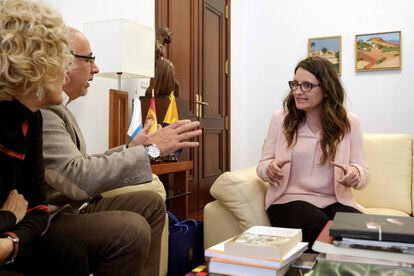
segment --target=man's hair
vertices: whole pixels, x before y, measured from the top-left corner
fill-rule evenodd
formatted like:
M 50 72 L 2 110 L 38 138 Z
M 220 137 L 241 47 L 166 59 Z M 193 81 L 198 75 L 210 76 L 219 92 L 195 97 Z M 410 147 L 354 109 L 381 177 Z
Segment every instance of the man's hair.
M 345 92 L 336 72 L 334 67 L 327 59 L 319 57 L 309 57 L 299 62 L 294 72 L 301 68 L 313 74 L 318 80 L 324 95 L 322 102 L 322 111 L 321 118 L 322 132 L 323 136 L 321 142 L 322 157 L 319 163 L 323 164 L 334 159 L 337 145 L 350 130 L 350 125 L 344 105 L 345 96 Z M 288 112 L 283 122 L 284 132 L 289 147 L 293 144 L 293 140 L 297 138 L 297 131 L 299 126 L 305 122 L 306 118 L 305 112 L 296 108 L 293 92 L 292 90 L 283 101 L 284 110 Z
M 34 92 L 43 95 L 43 90 L 56 91 L 60 91 L 61 89 L 56 82 L 68 68 L 73 58 L 69 50 L 66 35 L 66 26 L 58 12 L 54 9 L 40 2 L 35 2 L 23 0 L 0 0 L 0 100 L 11 100 L 14 95 Z

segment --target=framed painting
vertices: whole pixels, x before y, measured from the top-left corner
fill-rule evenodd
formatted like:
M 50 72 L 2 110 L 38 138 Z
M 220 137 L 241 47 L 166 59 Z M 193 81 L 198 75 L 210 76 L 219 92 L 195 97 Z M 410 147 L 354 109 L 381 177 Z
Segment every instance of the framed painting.
M 355 40 L 356 53 L 355 67 L 357 72 L 381 70 L 397 70 L 401 69 L 401 31 L 396 31 L 394 32 L 388 32 L 356 35 Z
M 339 76 L 341 75 L 342 65 L 342 36 L 331 36 L 327 37 L 309 38 L 308 41 L 308 56 L 311 57 L 319 56 L 328 59 L 334 66 Z

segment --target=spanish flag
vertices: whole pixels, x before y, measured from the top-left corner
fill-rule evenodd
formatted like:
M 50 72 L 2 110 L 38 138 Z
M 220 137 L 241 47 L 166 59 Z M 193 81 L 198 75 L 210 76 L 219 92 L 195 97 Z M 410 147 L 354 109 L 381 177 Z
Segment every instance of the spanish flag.
M 163 127 L 167 126 L 171 124 L 179 119 L 178 114 L 178 113 L 174 92 L 172 91 L 169 97 L 170 98 L 170 102 L 163 122 Z
M 150 106 L 146 117 L 146 122 L 148 119 L 152 119 L 153 121 L 153 123 L 149 131 L 151 133 L 156 131 L 158 126 L 156 112 L 155 103 L 155 99 L 156 98 L 152 97 L 150 102 Z

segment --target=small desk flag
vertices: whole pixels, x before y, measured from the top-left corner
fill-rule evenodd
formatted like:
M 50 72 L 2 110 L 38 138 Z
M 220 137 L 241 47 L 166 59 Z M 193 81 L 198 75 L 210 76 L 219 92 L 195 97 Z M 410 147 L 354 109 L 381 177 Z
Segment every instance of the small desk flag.
M 133 113 L 129 128 L 127 133 L 131 138 L 135 137 L 138 132 L 142 129 L 142 124 L 141 105 L 140 100 L 137 98 L 135 98 L 133 102 Z
M 150 106 L 146 117 L 146 122 L 148 119 L 152 119 L 153 121 L 153 123 L 149 131 L 151 133 L 156 131 L 158 126 L 156 112 L 155 102 L 155 98 L 153 97 L 152 97 L 150 102 Z
M 178 113 L 174 92 L 172 91 L 169 97 L 170 101 L 165 117 L 163 123 L 163 127 L 167 126 L 178 120 Z

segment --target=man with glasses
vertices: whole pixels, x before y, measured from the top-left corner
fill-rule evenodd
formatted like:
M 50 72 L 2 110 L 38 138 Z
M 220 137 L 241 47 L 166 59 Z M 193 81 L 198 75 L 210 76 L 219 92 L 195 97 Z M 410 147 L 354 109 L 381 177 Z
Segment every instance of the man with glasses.
M 161 235 L 165 219 L 165 204 L 159 195 L 152 191 L 131 192 L 108 198 L 101 198 L 99 193 L 128 185 L 135 185 L 151 181 L 152 175 L 148 153 L 144 144 L 157 149 L 159 155 L 167 155 L 181 148 L 198 146 L 197 142 L 187 142 L 183 141 L 201 134 L 201 130 L 195 130 L 200 123 L 182 120 L 148 135 L 149 124 L 127 145 L 115 148 L 99 155 L 87 155 L 84 139 L 75 118 L 66 106 L 70 102 L 87 94 L 89 83 L 99 71 L 88 40 L 81 32 L 72 28 L 68 30 L 69 45 L 75 59 L 63 89 L 68 103 L 42 110 L 43 120 L 43 151 L 45 167 L 45 179 L 50 186 L 47 190 L 49 203 L 61 206 L 69 203 L 75 211 L 66 212 L 69 208 L 59 208 L 49 231 L 53 233 L 63 233 L 69 236 L 74 236 L 84 241 L 87 247 L 91 266 L 91 272 L 106 275 L 158 275 L 159 270 Z

